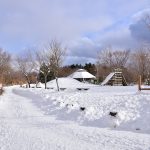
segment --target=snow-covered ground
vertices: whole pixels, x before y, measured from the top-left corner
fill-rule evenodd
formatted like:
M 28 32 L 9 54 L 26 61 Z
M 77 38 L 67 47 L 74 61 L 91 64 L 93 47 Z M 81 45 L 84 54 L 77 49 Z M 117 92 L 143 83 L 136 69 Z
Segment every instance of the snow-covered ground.
M 63 150 L 104 150 L 150 150 L 150 91 L 138 92 L 136 86 L 120 87 L 98 86 L 86 84 L 80 84 L 80 88 L 88 86 L 89 90 L 77 90 L 77 85 L 76 81 L 67 81 L 67 80 L 59 82 L 60 87 L 65 87 L 65 90 L 58 92 L 54 89 L 34 88 L 29 89 L 17 87 L 17 86 L 5 88 L 5 93 L 0 98 L 0 150 Z M 117 112 L 116 118 L 109 115 L 109 112 Z M 48 84 L 51 87 L 54 83 L 52 82 Z M 72 85 L 69 89 L 69 84 Z

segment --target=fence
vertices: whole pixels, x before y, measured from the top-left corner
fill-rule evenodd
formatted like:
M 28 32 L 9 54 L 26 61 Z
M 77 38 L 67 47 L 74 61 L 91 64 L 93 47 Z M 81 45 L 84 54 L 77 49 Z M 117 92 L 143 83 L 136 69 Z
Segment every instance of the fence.
M 150 90 L 150 88 L 141 87 L 142 83 L 141 76 L 139 76 L 138 85 L 138 89 L 139 91 L 144 90 Z

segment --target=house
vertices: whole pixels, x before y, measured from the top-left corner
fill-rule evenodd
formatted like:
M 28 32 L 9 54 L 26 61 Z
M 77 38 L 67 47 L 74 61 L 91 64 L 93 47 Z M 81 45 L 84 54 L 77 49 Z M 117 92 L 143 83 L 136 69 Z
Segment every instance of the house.
M 67 77 L 69 77 L 75 79 L 79 81 L 86 81 L 95 82 L 93 81 L 97 78 L 96 77 L 88 72 L 84 69 L 79 69 L 73 73 Z

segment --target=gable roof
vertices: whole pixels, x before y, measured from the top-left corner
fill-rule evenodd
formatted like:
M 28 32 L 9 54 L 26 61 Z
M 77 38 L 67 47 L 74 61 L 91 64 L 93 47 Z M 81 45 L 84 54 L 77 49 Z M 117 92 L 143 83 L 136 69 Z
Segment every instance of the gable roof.
M 68 77 L 76 79 L 89 79 L 96 78 L 96 77 L 88 72 L 84 69 L 79 69 L 70 75 Z
M 104 85 L 108 83 L 110 79 L 114 76 L 115 72 L 113 72 L 109 74 L 101 84 L 102 85 Z

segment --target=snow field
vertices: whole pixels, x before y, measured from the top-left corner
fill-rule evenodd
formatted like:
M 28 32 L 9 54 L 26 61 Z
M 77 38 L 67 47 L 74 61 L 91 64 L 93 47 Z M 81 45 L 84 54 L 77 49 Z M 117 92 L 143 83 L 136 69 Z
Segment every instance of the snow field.
M 92 89 L 91 87 L 89 91 L 81 91 L 73 90 L 69 91 L 57 92 L 55 90 L 35 89 L 27 89 L 16 87 L 6 88 L 6 93 L 0 99 L 2 102 L 0 108 L 0 149 L 3 150 L 67 150 L 100 150 L 98 149 L 107 150 L 150 150 L 150 134 L 144 134 L 139 131 L 137 133 L 129 131 L 120 131 L 124 129 L 115 128 L 111 128 L 107 126 L 107 128 L 101 128 L 102 124 L 102 119 L 89 119 L 85 116 L 92 116 L 96 116 L 98 108 L 96 109 L 98 103 L 102 108 L 102 104 L 97 101 L 95 103 L 93 98 L 96 98 L 106 95 L 108 95 L 104 86 L 103 89 L 103 93 L 98 92 L 102 88 Z M 124 95 L 121 90 L 119 94 L 117 90 L 117 97 L 118 96 Z M 78 99 L 78 95 L 82 98 L 87 94 L 89 95 L 84 99 Z M 140 96 L 145 95 L 149 96 L 145 93 L 140 94 L 136 93 L 134 94 Z M 80 111 L 80 107 L 84 107 L 87 108 L 83 111 Z M 130 93 L 127 89 L 128 96 L 133 94 L 135 92 Z M 110 92 L 109 93 L 115 97 L 116 93 Z M 93 121 L 96 121 L 97 125 L 96 128 Z M 94 97 L 93 96 L 89 93 L 93 93 Z M 87 103 L 90 102 L 90 105 Z M 149 98 L 147 99 L 149 102 Z M 124 117 L 124 113 L 122 116 Z

